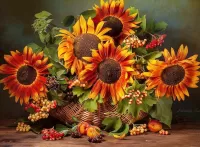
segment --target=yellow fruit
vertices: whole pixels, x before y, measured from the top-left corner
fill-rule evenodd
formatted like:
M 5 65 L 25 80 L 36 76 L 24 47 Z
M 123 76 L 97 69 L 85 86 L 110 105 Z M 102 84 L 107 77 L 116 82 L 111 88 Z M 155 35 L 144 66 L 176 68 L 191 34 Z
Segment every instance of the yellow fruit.
M 87 136 L 91 138 L 94 138 L 100 136 L 100 128 L 96 126 L 90 126 L 87 130 Z
M 126 135 L 127 134 L 117 135 L 113 134 L 113 137 L 117 139 L 124 139 Z
M 78 132 L 79 130 L 80 134 L 85 135 L 87 134 L 87 130 L 90 125 L 90 124 L 86 122 L 82 122 L 78 124 Z

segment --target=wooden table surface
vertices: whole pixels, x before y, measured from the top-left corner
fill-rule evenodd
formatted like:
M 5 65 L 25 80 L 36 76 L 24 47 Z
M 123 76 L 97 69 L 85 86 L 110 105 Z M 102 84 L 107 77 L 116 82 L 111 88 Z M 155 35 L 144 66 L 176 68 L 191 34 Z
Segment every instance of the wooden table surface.
M 31 132 L 25 133 L 18 133 L 12 128 L 10 128 L 4 127 L 4 125 L 0 123 L 0 147 L 84 147 L 89 146 L 93 147 L 97 146 L 106 147 L 157 147 L 200 147 L 200 125 L 199 123 L 193 124 L 180 124 L 174 125 L 172 126 L 172 130 L 170 130 L 171 135 L 166 136 L 162 136 L 154 133 L 149 132 L 145 135 L 131 136 L 126 137 L 124 140 L 118 140 L 112 137 L 108 137 L 108 136 L 105 137 L 105 141 L 102 143 L 96 144 L 90 143 L 88 142 L 86 137 L 80 138 L 81 139 L 76 139 L 69 137 L 65 137 L 64 139 L 57 141 L 44 141 L 41 139 L 41 135 L 38 135 Z

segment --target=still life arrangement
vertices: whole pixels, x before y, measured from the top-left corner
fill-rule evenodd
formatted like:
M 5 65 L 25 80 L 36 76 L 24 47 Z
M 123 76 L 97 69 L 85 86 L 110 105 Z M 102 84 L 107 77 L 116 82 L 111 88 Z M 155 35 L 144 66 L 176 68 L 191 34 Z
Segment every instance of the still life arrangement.
M 0 81 L 4 86 L 4 90 L 8 90 L 10 97 L 14 97 L 15 101 L 20 104 L 29 113 L 26 119 L 18 121 L 16 130 L 20 132 L 27 132 L 31 130 L 42 135 L 42 140 L 58 140 L 70 136 L 74 138 L 79 138 L 86 135 L 90 143 L 98 143 L 102 142 L 105 135 L 110 135 L 118 139 L 122 139 L 128 135 L 134 136 L 146 133 L 149 131 L 157 133 L 161 135 L 169 135 L 168 129 L 171 127 L 172 115 L 172 105 L 173 101 L 184 101 L 189 95 L 188 88 L 196 88 L 199 81 L 200 71 L 199 72 L 200 64 L 197 60 L 198 55 L 187 57 L 189 49 L 186 45 L 180 45 L 179 49 L 163 49 L 162 46 L 167 35 L 164 33 L 167 27 L 166 22 L 147 21 L 145 15 L 141 16 L 138 9 L 134 7 L 124 8 L 124 0 L 100 0 L 100 4 L 96 5 L 91 9 L 83 12 L 78 16 L 69 15 L 65 17 L 62 23 L 63 27 L 61 28 L 53 24 L 53 18 L 51 13 L 45 11 L 35 14 L 35 19 L 32 25 L 35 32 L 39 36 L 41 43 L 31 43 L 25 46 L 23 51 L 11 51 L 9 55 L 4 55 L 5 64 L 0 65 L 0 73 L 6 76 Z M 49 125 L 49 118 L 57 121 L 53 125 Z M 43 125 L 48 122 L 47 126 Z

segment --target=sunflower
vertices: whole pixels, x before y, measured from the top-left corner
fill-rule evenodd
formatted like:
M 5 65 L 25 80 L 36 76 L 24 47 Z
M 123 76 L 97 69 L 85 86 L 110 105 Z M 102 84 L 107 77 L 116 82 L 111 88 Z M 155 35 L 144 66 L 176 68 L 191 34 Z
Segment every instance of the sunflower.
M 124 95 L 124 89 L 126 86 L 129 79 L 131 78 L 132 72 L 134 72 L 134 68 L 131 66 L 136 62 L 133 58 L 135 54 L 131 52 L 124 48 L 119 47 L 121 46 L 115 47 L 115 46 L 113 41 L 108 41 L 104 44 L 99 44 L 98 46 L 98 50 L 92 50 L 92 57 L 83 57 L 88 63 L 85 67 L 85 68 L 81 73 L 80 71 L 79 77 L 80 81 L 88 83 L 88 87 L 92 87 L 89 97 L 93 99 L 100 93 L 101 97 L 105 100 L 111 96 L 114 103 L 116 103 L 121 100 L 121 99 Z
M 105 21 L 105 23 L 103 27 L 107 27 L 112 29 L 106 34 L 112 37 L 116 40 L 119 41 L 119 40 L 121 41 L 127 36 L 131 34 L 134 34 L 135 32 L 133 29 L 139 28 L 138 23 L 139 25 L 140 21 L 136 21 L 136 18 L 138 14 L 136 13 L 130 15 L 130 9 L 128 9 L 124 10 L 124 0 L 110 0 L 106 2 L 103 1 L 105 0 L 101 0 L 101 5 L 100 7 L 96 5 L 95 4 L 94 9 L 96 12 L 96 17 L 94 18 L 93 19 L 96 24 L 101 21 Z
M 91 49 L 97 49 L 98 47 L 98 43 L 109 40 L 112 38 L 104 34 L 111 30 L 107 28 L 102 29 L 104 22 L 100 22 L 95 29 L 94 23 L 90 17 L 86 23 L 86 21 L 83 16 L 80 16 L 80 18 L 73 27 L 73 34 L 68 31 L 63 29 L 59 31 L 63 34 L 59 34 L 58 36 L 62 36 L 62 40 L 59 45 L 58 50 L 58 56 L 60 59 L 64 59 L 66 68 L 71 70 L 71 74 L 77 73 L 78 74 L 84 67 L 85 62 L 83 58 L 81 57 L 90 57 L 91 55 Z
M 47 90 L 45 86 L 46 80 L 47 79 L 43 76 L 48 73 L 48 68 L 51 67 L 51 64 L 46 64 L 48 60 L 48 58 L 43 58 L 43 52 L 39 52 L 38 54 L 33 53 L 32 48 L 28 47 L 24 47 L 23 54 L 16 50 L 16 52 L 12 51 L 11 50 L 11 55 L 4 55 L 4 57 L 5 61 L 9 64 L 2 64 L 0 67 L 0 73 L 8 75 L 8 76 L 1 80 L 0 83 L 4 83 L 5 87 L 4 86 L 4 90 L 8 89 L 9 91 L 10 97 L 15 96 L 15 100 L 17 103 L 19 99 L 20 100 L 20 104 L 27 103 L 29 102 L 30 97 L 36 100 L 40 97 L 45 97 L 46 95 Z
M 198 71 L 200 62 L 195 61 L 197 60 L 198 55 L 194 55 L 189 58 L 185 59 L 188 53 L 188 47 L 183 47 L 185 46 L 181 45 L 176 56 L 175 52 L 173 48 L 171 48 L 171 55 L 167 49 L 164 49 L 163 55 L 165 60 L 166 61 L 151 60 L 148 64 L 147 69 L 150 71 L 144 74 L 150 76 L 150 78 L 146 81 L 148 88 L 149 89 L 156 88 L 155 91 L 155 95 L 158 97 L 162 97 L 165 95 L 168 97 L 172 96 L 175 101 L 176 97 L 179 101 L 185 99 L 185 95 L 189 96 L 188 92 L 187 87 L 194 88 L 198 88 L 197 84 L 199 80 L 198 76 L 200 75 L 200 71 Z

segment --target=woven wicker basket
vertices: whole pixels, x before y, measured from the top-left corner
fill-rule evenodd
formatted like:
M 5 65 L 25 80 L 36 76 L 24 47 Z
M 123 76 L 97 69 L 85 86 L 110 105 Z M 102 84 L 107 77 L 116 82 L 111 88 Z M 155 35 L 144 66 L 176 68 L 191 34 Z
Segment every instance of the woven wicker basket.
M 77 118 L 81 121 L 84 121 L 96 126 L 100 126 L 104 118 L 109 117 L 120 117 L 123 122 L 129 124 L 133 123 L 138 120 L 140 120 L 147 116 L 147 114 L 141 111 L 138 118 L 134 118 L 130 115 L 123 115 L 116 112 L 117 106 L 112 105 L 108 102 L 101 104 L 98 105 L 98 110 L 95 112 L 91 112 L 84 110 L 83 106 L 79 103 L 72 103 L 74 102 L 62 107 L 58 107 L 55 109 L 51 111 L 50 115 L 56 118 L 62 122 L 64 123 L 68 122 L 66 123 L 72 124 L 73 122 L 72 116 L 73 118 L 73 116 Z

